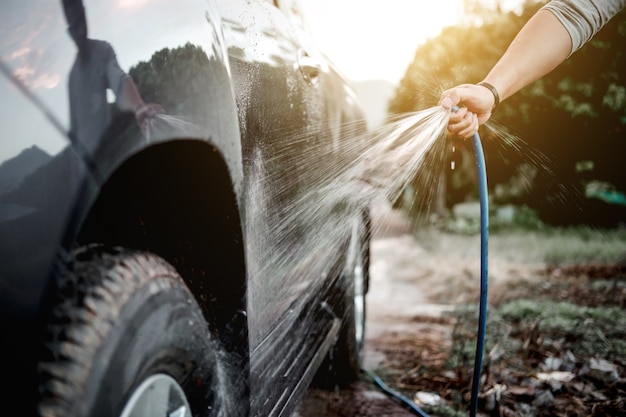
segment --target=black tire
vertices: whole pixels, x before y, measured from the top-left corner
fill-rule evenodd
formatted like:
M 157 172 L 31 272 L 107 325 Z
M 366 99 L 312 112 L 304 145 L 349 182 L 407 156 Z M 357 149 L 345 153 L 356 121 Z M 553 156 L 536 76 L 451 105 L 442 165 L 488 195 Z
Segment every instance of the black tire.
M 316 380 L 322 387 L 345 386 L 357 379 L 362 366 L 365 341 L 366 315 L 366 296 L 369 285 L 370 239 L 371 234 L 369 216 L 364 215 L 362 219 L 355 219 L 352 228 L 352 234 L 340 283 L 342 292 L 342 299 L 336 309 L 342 316 L 342 326 L 336 343 L 321 367 Z
M 228 404 L 237 404 L 223 397 L 232 390 L 217 389 L 228 381 L 219 379 L 230 372 L 220 372 L 221 363 L 207 325 L 195 300 L 176 271 L 165 261 L 151 254 L 121 249 L 106 251 L 94 248 L 80 251 L 69 265 L 60 285 L 57 299 L 50 318 L 46 348 L 39 366 L 41 399 L 38 407 L 40 415 L 48 417 L 135 416 L 151 414 L 154 410 L 144 409 L 142 405 L 158 402 L 169 410 L 161 410 L 161 415 L 170 415 L 175 410 L 190 407 L 183 416 L 212 416 Z M 138 394 L 148 395 L 148 401 L 136 402 Z M 226 415 L 236 415 L 234 410 Z

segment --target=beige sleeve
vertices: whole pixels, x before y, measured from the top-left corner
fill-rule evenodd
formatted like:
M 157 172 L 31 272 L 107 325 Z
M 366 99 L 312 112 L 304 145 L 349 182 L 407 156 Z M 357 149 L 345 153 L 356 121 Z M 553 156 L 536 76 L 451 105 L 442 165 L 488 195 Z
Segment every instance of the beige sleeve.
M 563 25 L 569 33 L 572 41 L 572 47 L 570 55 L 579 49 L 595 35 L 606 23 L 626 6 L 626 0 L 552 0 L 542 8 L 551 11 Z

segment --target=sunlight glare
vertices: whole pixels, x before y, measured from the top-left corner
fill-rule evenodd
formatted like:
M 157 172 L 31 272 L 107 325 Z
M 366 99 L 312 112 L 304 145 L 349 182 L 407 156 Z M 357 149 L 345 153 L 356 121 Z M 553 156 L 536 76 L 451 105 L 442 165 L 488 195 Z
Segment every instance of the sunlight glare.
M 123 9 L 135 9 L 140 7 L 147 3 L 150 0 L 117 0 L 116 5 L 118 8 Z
M 444 27 L 452 25 L 459 21 L 463 14 L 463 5 L 461 0 L 440 0 L 436 2 L 426 2 L 411 0 L 389 0 L 383 3 L 359 0 L 343 0 L 336 2 L 329 0 L 300 0 L 317 44 L 350 80 L 357 81 L 382 79 L 396 83 L 400 79 L 414 55 L 416 48 L 428 39 L 437 36 Z

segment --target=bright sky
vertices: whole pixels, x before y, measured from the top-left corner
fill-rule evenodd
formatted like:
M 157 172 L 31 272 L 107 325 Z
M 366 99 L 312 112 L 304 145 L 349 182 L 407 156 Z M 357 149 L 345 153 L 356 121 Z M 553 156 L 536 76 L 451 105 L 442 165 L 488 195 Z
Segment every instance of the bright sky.
M 417 46 L 428 38 L 436 36 L 444 26 L 453 24 L 461 18 L 463 10 L 460 0 L 441 0 L 431 1 L 409 0 L 300 0 L 317 44 L 329 57 L 347 78 L 353 81 L 381 79 L 397 83 L 404 74 L 406 68 L 413 59 Z
M 439 34 L 442 28 L 457 23 L 463 16 L 462 0 L 384 0 L 300 0 L 316 42 L 320 49 L 324 51 L 346 77 L 353 81 L 380 79 L 386 80 L 396 84 L 401 79 L 412 60 L 419 44 Z M 502 3 L 517 3 L 520 0 L 504 0 Z

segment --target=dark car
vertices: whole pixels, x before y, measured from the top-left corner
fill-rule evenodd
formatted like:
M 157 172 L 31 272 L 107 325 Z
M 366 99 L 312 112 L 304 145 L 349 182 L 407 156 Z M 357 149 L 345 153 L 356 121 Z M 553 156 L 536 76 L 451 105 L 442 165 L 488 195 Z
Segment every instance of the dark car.
M 349 382 L 357 376 L 363 339 L 370 227 L 366 201 L 355 198 L 342 182 L 359 144 L 367 140 L 365 121 L 351 88 L 313 44 L 295 0 L 158 0 L 67 0 L 59 1 L 11 0 L 0 4 L 0 135 L 0 309 L 2 330 L 3 416 L 288 416 L 312 381 L 331 385 Z

